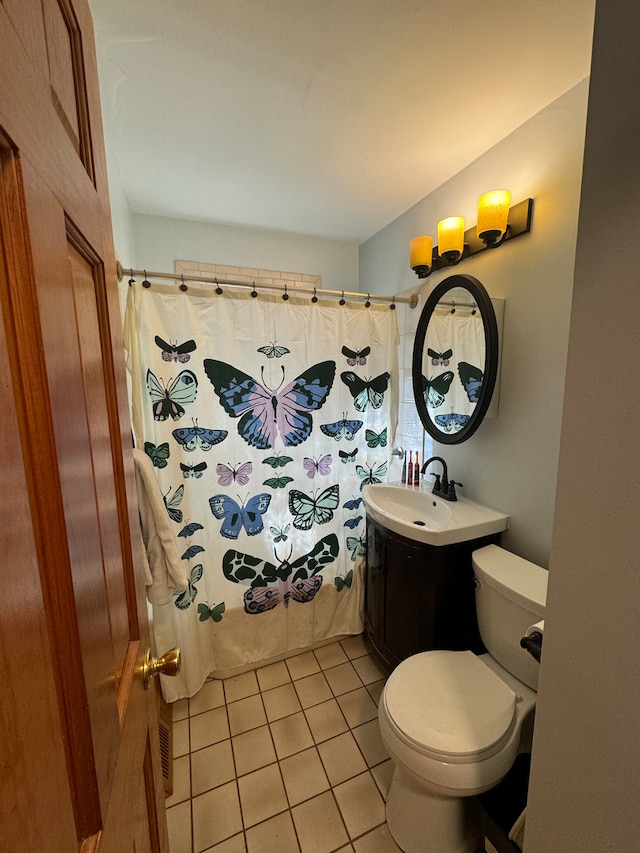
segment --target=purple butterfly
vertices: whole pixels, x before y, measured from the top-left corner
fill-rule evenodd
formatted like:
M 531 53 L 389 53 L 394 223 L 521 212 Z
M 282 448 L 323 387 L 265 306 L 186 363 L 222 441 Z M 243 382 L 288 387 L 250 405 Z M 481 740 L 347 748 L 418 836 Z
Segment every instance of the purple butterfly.
M 323 476 L 328 476 L 331 472 L 332 457 L 330 453 L 318 459 L 314 458 L 305 457 L 303 461 L 303 466 L 307 472 L 307 476 L 311 479 L 315 478 L 316 473 Z
M 279 391 L 266 387 L 242 371 L 226 363 L 211 359 L 204 359 L 204 368 L 224 409 L 230 417 L 239 418 L 238 433 L 251 446 L 261 449 L 273 447 L 278 434 L 285 446 L 297 446 L 306 440 L 311 433 L 313 423 L 310 412 L 319 410 L 325 402 L 333 384 L 336 368 L 335 361 L 326 361 L 313 365 Z
M 226 465 L 222 463 L 218 463 L 216 467 L 216 472 L 218 475 L 218 483 L 224 486 L 228 486 L 234 481 L 242 485 L 246 485 L 249 480 L 249 476 L 252 472 L 252 464 L 250 461 L 245 463 L 240 463 L 236 466 Z
M 177 343 L 168 343 L 158 336 L 155 336 L 154 340 L 157 345 L 162 351 L 162 359 L 167 362 L 174 361 L 181 363 L 187 363 L 190 359 L 190 353 L 196 349 L 196 344 L 194 340 L 189 340 L 179 345 Z

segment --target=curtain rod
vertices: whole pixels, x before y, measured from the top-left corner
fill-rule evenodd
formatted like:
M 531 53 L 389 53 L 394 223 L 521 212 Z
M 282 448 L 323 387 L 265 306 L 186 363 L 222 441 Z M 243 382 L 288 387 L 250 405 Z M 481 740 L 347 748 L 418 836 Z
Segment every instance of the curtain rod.
M 266 290 L 284 290 L 283 298 L 287 299 L 290 291 L 294 295 L 299 292 L 312 293 L 314 298 L 320 298 L 329 297 L 334 298 L 341 297 L 341 302 L 347 298 L 351 300 L 362 301 L 366 299 L 365 305 L 375 302 L 384 303 L 391 303 L 389 307 L 394 308 L 396 304 L 407 304 L 414 309 L 418 303 L 418 298 L 415 294 L 410 297 L 389 296 L 359 292 L 325 289 L 320 288 L 320 295 L 316 296 L 317 287 L 310 285 L 296 285 L 292 287 L 275 283 L 271 284 L 260 284 L 250 281 L 242 281 L 206 276 L 198 276 L 155 272 L 144 270 L 125 268 L 117 261 L 117 270 L 118 280 L 122 281 L 126 273 L 130 275 L 130 279 L 143 276 L 145 281 L 149 278 L 168 280 L 175 282 L 180 281 L 180 288 L 187 290 L 185 282 L 213 284 L 219 288 L 225 286 L 251 288 L 254 293 L 259 289 Z

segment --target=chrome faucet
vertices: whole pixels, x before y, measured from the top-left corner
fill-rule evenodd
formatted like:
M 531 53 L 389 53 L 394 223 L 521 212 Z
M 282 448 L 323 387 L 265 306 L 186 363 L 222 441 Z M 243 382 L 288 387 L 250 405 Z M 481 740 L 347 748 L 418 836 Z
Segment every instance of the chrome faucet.
M 434 461 L 440 462 L 442 466 L 442 475 L 432 473 L 435 478 L 432 494 L 439 496 L 444 499 L 450 501 L 456 501 L 457 497 L 455 489 L 455 485 L 462 486 L 462 483 L 448 479 L 448 472 L 447 465 L 444 459 L 435 455 L 424 462 L 421 471 L 423 477 L 429 464 Z

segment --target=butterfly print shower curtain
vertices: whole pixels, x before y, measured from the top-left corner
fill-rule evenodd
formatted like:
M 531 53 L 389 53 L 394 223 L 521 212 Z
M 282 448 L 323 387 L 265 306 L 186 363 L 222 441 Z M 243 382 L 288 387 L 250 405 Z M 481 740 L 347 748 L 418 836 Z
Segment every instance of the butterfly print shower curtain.
M 152 459 L 181 556 L 188 564 L 189 588 L 175 591 L 172 602 L 153 608 L 153 628 L 158 651 L 178 645 L 182 650 L 182 671 L 177 677 L 160 679 L 168 702 L 195 694 L 209 674 L 226 675 L 245 665 L 263 662 L 341 635 L 362 631 L 365 519 L 362 486 L 385 480 L 396 424 L 397 402 L 397 314 L 385 306 L 339 305 L 334 302 L 272 296 L 251 297 L 248 292 L 216 294 L 212 288 L 191 286 L 186 294 L 170 286 L 130 286 L 124 328 L 131 381 L 134 440 Z

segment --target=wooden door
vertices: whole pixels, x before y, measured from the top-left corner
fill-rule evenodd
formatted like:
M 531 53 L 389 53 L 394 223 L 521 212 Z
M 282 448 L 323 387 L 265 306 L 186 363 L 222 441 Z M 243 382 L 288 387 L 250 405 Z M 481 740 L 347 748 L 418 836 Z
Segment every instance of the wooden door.
M 144 691 L 139 669 L 149 641 L 134 484 L 122 346 L 91 17 L 85 0 L 0 0 L 0 413 L 1 518 L 0 599 L 0 848 L 3 852 L 166 853 L 168 846 L 163 803 L 154 691 Z

